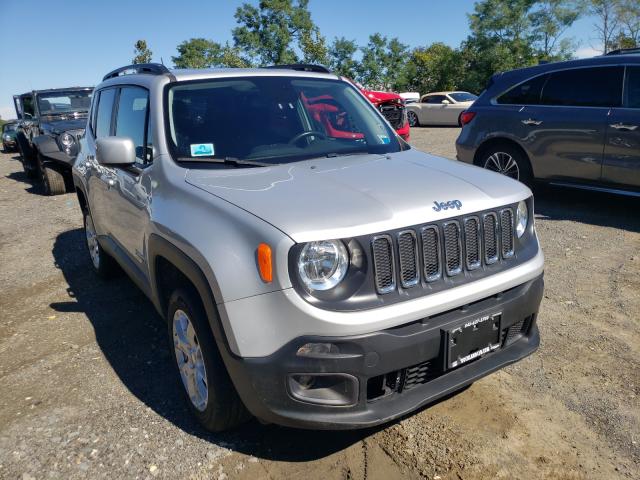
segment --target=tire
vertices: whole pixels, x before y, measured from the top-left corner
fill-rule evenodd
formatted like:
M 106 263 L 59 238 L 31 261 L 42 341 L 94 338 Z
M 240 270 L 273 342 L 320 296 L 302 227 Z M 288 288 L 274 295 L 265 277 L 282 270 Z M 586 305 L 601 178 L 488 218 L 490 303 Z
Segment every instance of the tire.
M 191 288 L 179 288 L 173 292 L 169 299 L 167 315 L 168 332 L 174 367 L 190 410 L 205 429 L 216 432 L 232 429 L 247 421 L 251 416 L 239 397 L 231 380 L 218 350 L 201 301 L 197 293 Z
M 410 110 L 407 112 L 407 116 L 410 127 L 420 127 L 420 123 L 418 117 L 416 113 Z
M 477 165 L 489 170 L 502 174 L 519 181 L 531 187 L 533 183 L 533 172 L 529 160 L 521 150 L 511 145 L 505 144 L 498 144 L 482 151 L 478 160 Z
M 28 155 L 27 148 L 25 144 L 26 140 L 24 139 L 24 135 L 19 134 L 17 138 L 17 149 L 20 156 L 20 161 L 22 165 L 24 173 L 26 174 L 28 178 L 32 179 L 36 177 L 37 173 Z
M 45 195 L 57 195 L 66 193 L 66 189 L 65 180 L 63 174 L 54 167 L 47 164 L 43 164 L 40 154 L 38 154 L 39 164 L 39 169 L 41 173 L 41 179 Z
M 119 270 L 118 266 L 115 260 L 103 250 L 102 246 L 99 244 L 92 218 L 89 212 L 85 210 L 84 215 L 84 228 L 87 248 L 93 269 L 97 275 L 105 279 L 113 277 Z

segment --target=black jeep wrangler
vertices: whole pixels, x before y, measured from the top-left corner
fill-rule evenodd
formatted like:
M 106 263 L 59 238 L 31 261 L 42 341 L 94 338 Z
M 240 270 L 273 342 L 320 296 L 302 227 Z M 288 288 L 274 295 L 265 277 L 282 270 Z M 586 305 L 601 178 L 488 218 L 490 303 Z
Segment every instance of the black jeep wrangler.
M 66 88 L 34 91 L 14 96 L 14 102 L 19 122 L 17 134 L 17 142 L 24 170 L 30 178 L 41 178 L 46 195 L 61 194 L 73 189 L 71 177 L 71 168 L 79 147 L 79 140 L 84 133 L 93 89 L 88 87 L 72 87 Z

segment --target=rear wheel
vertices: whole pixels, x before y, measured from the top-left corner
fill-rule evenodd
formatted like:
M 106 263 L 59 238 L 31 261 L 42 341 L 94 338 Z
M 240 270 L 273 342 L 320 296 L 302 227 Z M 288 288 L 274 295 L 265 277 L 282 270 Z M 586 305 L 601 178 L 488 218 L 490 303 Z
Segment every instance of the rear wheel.
M 484 168 L 509 177 L 531 186 L 533 179 L 532 170 L 529 161 L 523 153 L 518 149 L 510 145 L 496 145 L 483 151 L 478 162 L 479 166 Z
M 407 111 L 407 116 L 410 127 L 419 127 L 420 125 L 418 117 L 416 113 L 412 111 Z
M 250 415 L 236 392 L 217 347 L 201 302 L 197 294 L 190 288 L 173 291 L 169 301 L 167 316 L 169 332 L 174 361 L 189 407 L 193 414 L 206 429 L 212 431 L 223 431 L 237 426 L 249 419 Z

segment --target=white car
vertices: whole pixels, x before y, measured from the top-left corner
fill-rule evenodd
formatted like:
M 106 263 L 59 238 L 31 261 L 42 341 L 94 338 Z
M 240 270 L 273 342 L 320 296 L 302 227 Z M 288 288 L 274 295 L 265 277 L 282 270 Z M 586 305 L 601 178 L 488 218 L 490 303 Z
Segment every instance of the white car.
M 452 92 L 434 92 L 422 96 L 419 102 L 408 104 L 407 107 L 408 120 L 411 127 L 417 127 L 421 125 L 447 125 L 460 126 L 460 116 L 462 112 L 471 106 L 478 97 L 468 92 L 458 91 Z

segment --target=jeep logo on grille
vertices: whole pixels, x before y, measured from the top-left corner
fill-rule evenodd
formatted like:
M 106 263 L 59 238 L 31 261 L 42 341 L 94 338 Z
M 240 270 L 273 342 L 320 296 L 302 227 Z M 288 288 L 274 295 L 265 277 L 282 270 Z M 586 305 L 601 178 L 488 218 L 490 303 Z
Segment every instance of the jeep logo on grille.
M 450 200 L 452 201 L 440 202 L 434 201 L 434 206 L 432 207 L 434 211 L 438 212 L 442 210 L 454 209 L 455 207 L 458 211 L 459 210 L 461 209 L 462 205 L 461 201 L 457 200 Z

